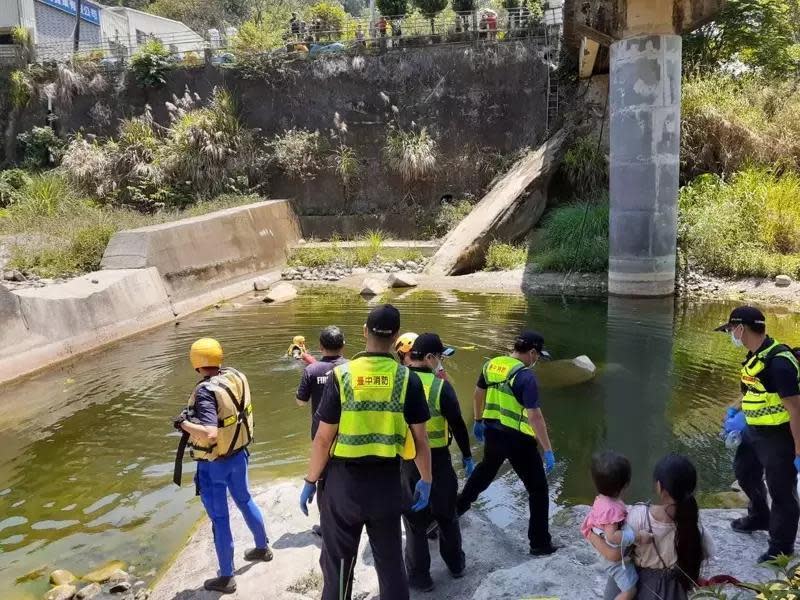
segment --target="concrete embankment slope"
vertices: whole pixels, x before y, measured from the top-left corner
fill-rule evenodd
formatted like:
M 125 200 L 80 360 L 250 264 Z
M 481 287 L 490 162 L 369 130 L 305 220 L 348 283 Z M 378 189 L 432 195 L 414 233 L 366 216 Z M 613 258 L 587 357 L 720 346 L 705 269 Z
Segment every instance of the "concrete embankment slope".
M 447 236 L 425 270 L 432 275 L 457 275 L 476 270 L 484 264 L 486 250 L 493 240 L 514 241 L 524 237 L 541 217 L 546 207 L 548 186 L 551 178 L 560 163 L 569 133 L 562 129 L 535 150 L 531 151 L 518 161 L 492 188 L 463 220 Z
M 59 361 L 169 321 L 178 316 L 253 289 L 253 278 L 266 275 L 277 281 L 280 267 L 285 264 L 288 248 L 300 239 L 298 219 L 286 200 L 262 202 L 152 227 L 119 232 L 112 237 L 102 262 L 102 269 L 60 284 L 11 292 L 0 286 L 0 382 L 12 379 Z
M 411 599 L 462 600 L 488 600 L 550 597 L 565 600 L 582 600 L 601 598 L 606 579 L 605 563 L 580 536 L 579 527 L 589 507 L 564 508 L 552 518 L 552 532 L 556 543 L 563 547 L 553 556 L 533 559 L 527 552 L 527 508 L 524 502 L 517 510 L 503 511 L 504 523 L 500 526 L 476 508 L 463 516 L 461 521 L 467 565 L 465 578 L 452 579 L 438 555 L 436 542 L 431 542 L 432 572 L 436 587 L 432 593 L 411 593 Z M 244 600 L 316 600 L 320 597 L 321 579 L 319 565 L 320 539 L 311 533 L 311 525 L 319 522 L 315 504 L 308 518 L 299 511 L 300 486 L 293 483 L 282 483 L 256 493 L 256 502 L 263 509 L 275 557 L 272 562 L 248 565 L 240 558 L 243 551 L 252 545 L 252 539 L 235 505 L 230 506 L 236 548 L 237 592 L 225 598 Z M 715 542 L 715 557 L 706 567 L 704 575 L 727 573 L 747 581 L 768 580 L 771 572 L 754 566 L 754 560 L 766 546 L 766 534 L 742 535 L 731 532 L 729 521 L 743 512 L 735 510 L 703 510 L 701 520 Z M 218 598 L 218 594 L 202 591 L 203 580 L 214 576 L 217 567 L 210 524 L 205 519 L 183 551 L 155 585 L 151 600 L 210 600 Z M 356 568 L 353 599 L 378 599 L 378 590 L 373 558 L 367 538 L 363 536 Z

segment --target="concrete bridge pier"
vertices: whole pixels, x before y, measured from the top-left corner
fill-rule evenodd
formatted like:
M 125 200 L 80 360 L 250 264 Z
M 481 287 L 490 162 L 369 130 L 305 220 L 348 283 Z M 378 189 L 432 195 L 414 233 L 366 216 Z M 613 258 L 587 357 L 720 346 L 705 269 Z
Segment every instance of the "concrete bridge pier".
M 609 97 L 610 119 L 610 226 L 609 293 L 613 295 L 647 297 L 667 296 L 674 294 L 679 172 L 681 76 L 681 36 L 673 34 L 645 34 L 622 39 L 611 44 Z

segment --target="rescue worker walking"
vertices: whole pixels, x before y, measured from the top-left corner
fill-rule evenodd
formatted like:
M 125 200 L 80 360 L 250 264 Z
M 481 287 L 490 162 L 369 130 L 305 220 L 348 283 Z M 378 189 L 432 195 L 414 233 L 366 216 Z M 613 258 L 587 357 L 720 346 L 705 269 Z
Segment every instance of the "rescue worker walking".
M 312 442 L 319 423 L 316 413 L 320 403 L 324 387 L 330 374 L 335 367 L 347 361 L 341 354 L 345 345 L 344 335 L 338 327 L 331 325 L 326 327 L 321 331 L 319 340 L 322 356 L 320 360 L 305 367 L 296 394 L 296 402 L 298 406 L 305 407 L 311 402 L 311 436 Z M 320 525 L 314 525 L 311 530 L 317 535 L 321 535 Z
M 324 580 L 322 600 L 351 600 L 353 575 L 362 530 L 366 525 L 377 572 L 381 600 L 408 600 L 409 592 L 402 556 L 401 513 L 408 508 L 407 497 L 403 496 L 400 474 L 401 458 L 414 459 L 422 476 L 414 491 L 412 510 L 423 510 L 428 504 L 431 487 L 431 456 L 425 425 L 430 416 L 422 383 L 417 374 L 397 363 L 390 353 L 400 330 L 400 312 L 392 305 L 381 305 L 370 311 L 365 327 L 366 351 L 357 355 L 349 362 L 335 367 L 325 386 L 317 414 L 319 425 L 313 442 L 311 459 L 300 500 L 301 509 L 307 516 L 308 508 L 319 486 L 319 504 L 323 543 L 320 561 Z
M 430 573 L 430 555 L 427 530 L 433 521 L 438 525 L 440 555 L 454 578 L 463 577 L 465 566 L 465 557 L 462 547 L 462 538 L 456 507 L 458 480 L 452 465 L 449 445 L 454 437 L 463 456 L 463 463 L 468 477 L 476 467 L 471 454 L 468 432 L 462 416 L 455 390 L 449 382 L 436 377 L 435 373 L 441 369 L 442 358 L 454 354 L 453 348 L 445 347 L 437 334 L 424 333 L 415 339 L 409 355 L 409 368 L 420 377 L 425 391 L 431 416 L 426 426 L 431 449 L 433 482 L 429 507 L 421 512 L 406 512 L 403 516 L 406 532 L 405 563 L 410 587 L 423 591 L 431 591 L 434 586 Z M 402 467 L 402 479 L 407 492 L 413 490 L 420 478 L 419 471 L 413 461 L 404 461 Z
M 234 574 L 234 544 L 230 524 L 227 495 L 229 491 L 254 538 L 255 547 L 243 553 L 246 561 L 271 561 L 273 556 L 269 546 L 262 513 L 251 497 L 248 481 L 249 446 L 253 433 L 253 418 L 249 384 L 244 374 L 230 367 L 222 367 L 223 349 L 215 339 L 201 338 L 191 346 L 190 359 L 192 366 L 204 378 L 196 385 L 187 407 L 174 421 L 175 428 L 184 432 L 184 442 L 188 439 L 191 457 L 198 462 L 195 483 L 206 511 L 211 521 L 219 569 L 218 577 L 204 581 L 204 589 L 232 594 L 236 589 Z M 183 443 L 177 456 L 175 480 L 180 485 L 180 460 L 183 454 Z
M 752 306 L 741 306 L 732 311 L 727 322 L 715 330 L 729 333 L 734 345 L 748 350 L 741 372 L 742 405 L 728 408 L 725 432 L 742 431 L 742 440 L 737 449 L 734 461 L 734 471 L 741 487 L 749 499 L 747 516 L 734 520 L 730 525 L 736 532 L 749 533 L 759 530 L 769 530 L 769 544 L 766 552 L 757 559 L 759 563 L 771 560 L 780 554 L 793 555 L 800 514 L 795 481 L 800 467 L 800 370 L 797 357 L 789 347 L 766 335 L 766 319 L 761 311 Z M 771 500 L 771 510 L 767 502 L 767 489 Z M 763 480 L 766 474 L 766 488 Z
M 531 555 L 542 556 L 554 553 L 557 549 L 552 543 L 549 531 L 549 496 L 546 475 L 555 467 L 555 458 L 550 442 L 544 417 L 540 408 L 536 378 L 529 369 L 542 357 L 549 358 L 549 354 L 543 348 L 544 338 L 536 332 L 524 331 L 515 340 L 513 353 L 509 356 L 496 357 L 485 364 L 479 377 L 474 396 L 475 423 L 473 431 L 477 440 L 485 443 L 484 457 L 468 480 L 458 499 L 458 514 L 464 514 L 477 498 L 492 482 L 503 463 L 508 460 L 528 491 L 530 512 L 528 534 Z M 544 452 L 544 466 L 538 450 L 537 439 Z

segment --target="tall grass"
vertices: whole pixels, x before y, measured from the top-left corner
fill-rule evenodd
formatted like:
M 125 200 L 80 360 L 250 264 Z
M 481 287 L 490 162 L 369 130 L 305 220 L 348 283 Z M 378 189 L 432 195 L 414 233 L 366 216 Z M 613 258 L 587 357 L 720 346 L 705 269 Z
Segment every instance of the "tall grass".
M 577 139 L 565 154 L 562 166 L 576 196 L 582 198 L 587 198 L 595 196 L 608 188 L 609 179 L 607 159 L 601 147 L 593 137 L 585 136 Z
M 514 245 L 501 242 L 494 240 L 487 249 L 485 269 L 489 271 L 499 271 L 515 269 L 525 265 L 527 257 L 527 247 L 520 245 Z
M 682 250 L 693 263 L 710 273 L 733 276 L 772 276 L 782 273 L 800 277 L 800 175 L 791 171 L 778 175 L 765 168 L 752 167 L 735 174 L 728 182 L 714 175 L 700 176 L 682 190 L 680 196 L 679 244 Z
M 541 236 L 532 253 L 532 260 L 541 270 L 563 272 L 571 271 L 584 272 L 599 272 L 607 269 L 608 264 L 609 208 L 608 201 L 596 203 L 574 203 L 561 206 L 552 210 L 543 223 Z
M 688 79 L 684 82 L 682 100 L 682 125 L 681 148 L 684 177 L 690 179 L 707 171 L 725 176 L 733 173 L 749 164 L 759 164 L 800 169 L 800 96 L 796 82 L 766 80 L 755 76 L 735 77 L 724 75 Z
M 438 152 L 436 142 L 424 126 L 419 132 L 392 129 L 387 136 L 384 148 L 384 156 L 390 169 L 400 175 L 406 183 L 427 178 L 436 171 L 438 160 Z

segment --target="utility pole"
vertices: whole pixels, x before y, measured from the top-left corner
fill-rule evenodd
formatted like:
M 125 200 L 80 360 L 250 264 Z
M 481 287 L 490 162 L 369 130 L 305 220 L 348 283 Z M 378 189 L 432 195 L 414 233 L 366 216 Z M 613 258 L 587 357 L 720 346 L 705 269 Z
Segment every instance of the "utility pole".
M 80 34 L 81 22 L 82 0 L 76 0 L 76 22 L 74 32 L 73 53 L 79 53 Z
M 370 0 L 369 6 L 370 10 L 370 18 L 369 33 L 369 37 L 372 38 L 376 37 L 375 34 L 375 28 L 376 19 L 375 10 L 375 0 Z

